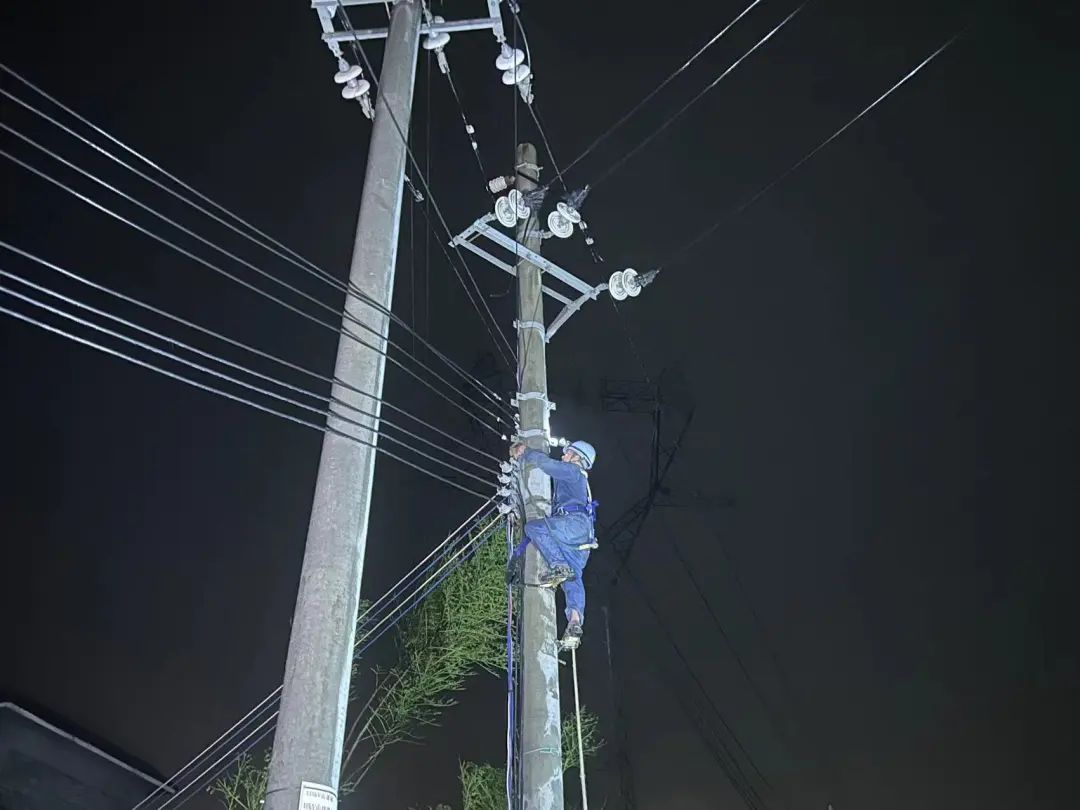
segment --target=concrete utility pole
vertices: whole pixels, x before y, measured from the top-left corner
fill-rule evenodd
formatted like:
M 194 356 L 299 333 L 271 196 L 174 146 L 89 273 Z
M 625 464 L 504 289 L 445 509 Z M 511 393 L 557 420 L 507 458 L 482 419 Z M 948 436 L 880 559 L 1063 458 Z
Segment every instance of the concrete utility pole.
M 523 587 L 521 747 L 523 760 L 523 798 L 525 810 L 561 810 L 563 803 L 559 669 L 556 642 L 555 592 L 551 589 Z M 549 453 L 546 351 L 540 267 L 524 259 L 515 265 L 518 285 L 518 363 L 520 427 L 527 446 Z M 549 478 L 536 468 L 526 465 L 523 477 L 527 488 L 526 520 L 533 520 L 550 514 L 551 487 Z M 524 195 L 536 188 L 540 176 L 535 145 L 519 144 L 516 151 L 515 186 Z M 517 241 L 538 254 L 542 243 L 538 211 L 534 211 L 518 226 Z M 544 562 L 532 544 L 525 551 L 524 582 L 537 583 Z
M 375 449 L 327 432 L 323 444 L 287 658 L 281 704 L 274 741 L 265 810 L 335 807 L 340 773 L 355 631 L 375 461 Z M 409 125 L 422 12 L 420 0 L 399 0 L 394 5 L 387 40 L 350 271 L 350 282 L 388 310 L 391 306 L 406 156 L 405 136 Z M 385 357 L 342 334 L 335 364 L 335 379 L 376 396 L 382 395 Z M 388 318 L 350 294 L 344 306 L 351 317 L 386 335 Z M 331 396 L 379 414 L 379 405 L 342 384 L 334 384 Z M 330 416 L 327 425 L 375 443 L 377 437 Z M 379 420 L 353 417 L 375 429 Z M 359 325 L 344 322 L 349 332 L 365 331 Z

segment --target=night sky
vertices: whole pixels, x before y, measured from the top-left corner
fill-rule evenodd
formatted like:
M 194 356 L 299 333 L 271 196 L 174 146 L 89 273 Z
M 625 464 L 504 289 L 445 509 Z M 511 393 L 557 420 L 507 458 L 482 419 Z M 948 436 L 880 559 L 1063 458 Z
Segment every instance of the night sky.
M 587 305 L 548 347 L 556 433 L 592 440 L 601 455 L 593 480 L 605 524 L 645 491 L 651 434 L 648 417 L 600 413 L 600 379 L 642 375 L 624 330 L 630 331 L 651 376 L 678 363 L 697 415 L 670 475 L 672 491 L 735 499 L 731 509 L 658 509 L 638 541 L 630 564 L 715 704 L 774 787 L 762 793 L 770 808 L 1056 808 L 1074 806 L 1077 706 L 1075 461 L 1076 152 L 1075 9 L 1065 1 L 1034 4 L 816 0 L 648 147 L 595 188 L 584 209 L 605 264 L 594 265 L 579 238 L 544 250 L 594 284 L 619 267 L 651 268 L 722 215 L 723 225 L 616 315 L 605 301 Z M 6 319 L 0 319 L 3 366 L 3 646 L 0 689 L 168 775 L 281 682 L 321 436 Z M 305 1 L 255 3 L 8 3 L 2 13 L 2 61 L 170 170 L 341 278 L 346 276 L 371 125 L 330 81 L 335 68 Z M 71 269 L 325 374 L 332 370 L 335 338 L 84 205 L 4 160 L 2 238 Z M 730 1 L 659 5 L 522 1 L 533 53 L 538 108 L 559 163 L 568 162 L 746 5 Z M 733 808 L 742 806 L 666 686 L 681 666 L 631 584 L 622 582 L 611 600 L 614 675 L 623 686 L 638 807 Z M 481 674 L 424 745 L 390 753 L 346 807 L 458 806 L 457 757 L 501 761 L 505 720 L 503 682 Z M 379 461 L 362 593 L 374 599 L 475 507 L 475 501 L 386 458 Z M 493 347 L 418 210 L 407 203 L 393 309 L 467 368 Z M 448 88 L 421 56 L 412 145 L 430 170 L 432 189 L 452 229 L 461 230 L 489 206 Z M 573 187 L 590 183 L 797 5 L 767 0 L 566 177 Z M 512 93 L 499 82 L 490 33 L 458 33 L 446 51 L 490 176 L 510 169 L 515 139 Z M 340 298 L 5 101 L 1 120 L 332 304 Z M 803 156 L 957 32 L 963 37 L 876 109 L 740 215 L 728 213 Z M 612 710 L 600 611 L 593 608 L 582 654 L 584 701 L 610 722 Z M 466 418 L 392 368 L 385 395 L 467 439 Z M 508 334 L 514 308 L 506 274 L 470 259 L 472 271 Z M 0 267 L 128 315 L 136 314 L 0 250 Z M 766 703 L 744 677 L 674 555 L 684 554 Z M 591 803 L 614 805 L 613 740 L 591 771 Z M 78 179 L 5 132 L 2 149 L 73 183 Z M 517 138 L 537 142 L 548 180 L 552 164 L 522 107 Z M 453 0 L 445 16 L 481 16 L 481 0 Z M 378 6 L 352 12 L 357 26 L 381 24 Z M 3 89 L 33 98 L 6 75 Z

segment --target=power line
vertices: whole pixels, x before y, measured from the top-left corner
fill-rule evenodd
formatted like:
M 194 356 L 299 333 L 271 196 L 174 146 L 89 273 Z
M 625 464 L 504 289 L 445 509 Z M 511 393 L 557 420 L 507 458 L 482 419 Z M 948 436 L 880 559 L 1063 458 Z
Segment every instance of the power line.
M 685 243 L 657 268 L 661 268 L 670 264 L 716 231 L 728 217 L 742 212 L 790 175 L 837 138 L 956 41 L 965 32 L 962 30 L 953 36 L 905 75 L 875 100 L 781 174 L 736 208 L 724 214 L 713 224 Z
M 449 87 L 457 105 L 465 131 L 470 143 L 470 147 L 481 175 L 482 185 L 486 194 L 491 197 L 487 183 L 490 178 L 486 171 L 479 151 L 479 147 L 474 135 L 475 131 L 473 126 L 468 121 L 462 101 L 450 71 L 448 68 L 445 74 Z
M 448 554 L 447 547 L 458 540 L 462 531 L 490 516 L 493 499 L 489 499 L 479 507 L 424 558 L 368 607 L 358 619 L 358 623 L 363 622 L 366 630 L 366 623 L 384 612 L 384 604 L 395 597 L 402 586 L 406 589 L 416 582 L 418 578 L 429 571 L 441 559 L 445 559 Z M 257 715 L 281 693 L 283 688 L 279 685 L 214 741 L 162 783 L 155 790 L 136 805 L 132 810 L 138 810 L 158 792 L 165 789 L 170 783 L 179 781 L 181 777 L 194 767 L 201 767 L 201 760 L 214 755 L 214 751 L 226 740 L 250 723 L 252 717 Z M 441 555 L 436 560 L 431 559 L 437 555 Z
M 8 73 L 58 107 L 134 155 L 152 168 L 260 236 L 263 242 L 209 210 L 165 185 L 155 178 L 136 168 L 36 107 L 0 88 L 0 93 L 49 122 L 70 136 L 76 139 L 150 183 L 259 246 L 341 292 L 349 293 L 388 317 L 418 340 L 434 355 L 473 385 L 490 400 L 504 407 L 498 395 L 488 389 L 419 334 L 418 330 L 362 291 L 351 282 L 341 281 L 309 260 L 270 237 L 234 213 L 215 202 L 125 145 L 114 137 L 5 65 L 0 62 L 0 69 Z M 379 334 L 384 339 L 389 336 Z
M 500 459 L 460 439 L 402 408 L 382 398 L 370 394 L 337 378 L 315 372 L 309 369 L 185 319 L 104 285 L 97 283 L 4 241 L 0 238 L 0 246 L 63 276 L 98 291 L 218 340 L 332 386 L 336 385 L 380 403 L 384 407 L 395 411 L 451 441 L 473 450 L 478 454 L 496 462 Z M 312 393 L 311 395 L 366 414 L 366 412 L 334 396 L 326 397 Z M 380 421 L 387 421 L 379 416 Z
M 202 373 L 210 375 L 293 406 L 327 418 L 331 418 L 371 433 L 374 438 L 382 435 L 387 440 L 403 446 L 412 452 L 462 475 L 469 477 L 483 484 L 489 484 L 488 480 L 448 463 L 359 421 L 333 411 L 325 411 L 236 378 L 123 334 L 59 309 L 16 291 L 0 286 L 0 291 L 46 311 L 142 349 L 190 367 Z M 1 269 L 0 275 L 17 281 L 61 300 L 136 329 L 147 332 L 161 340 L 172 343 L 199 354 L 207 354 L 187 345 L 133 324 L 126 320 L 81 303 Z M 439 447 L 445 453 L 485 469 L 484 466 Z M 374 448 L 376 444 L 363 442 Z
M 333 410 L 323 410 L 206 368 L 166 351 L 155 348 L 97 325 L 85 321 L 9 290 L 4 291 L 49 311 L 111 336 L 173 360 L 300 408 L 325 417 L 332 417 L 398 444 L 433 461 L 484 483 L 488 481 L 431 456 L 382 431 L 384 426 L 397 430 L 459 460 L 490 473 L 490 467 L 460 455 L 410 431 L 385 420 L 378 415 L 340 400 L 333 399 L 277 379 L 193 346 L 82 302 L 33 282 L 17 274 L 0 269 L 0 276 L 6 277 L 61 301 L 205 358 L 287 389 L 329 404 L 335 403 L 375 420 L 381 427 L 375 428 Z
M 493 528 L 500 523 L 498 515 L 474 536 L 466 538 L 466 543 L 451 554 L 447 552 L 441 559 L 446 560 L 439 569 L 409 595 L 403 598 L 397 607 L 392 607 L 374 627 L 367 628 L 355 646 L 355 657 L 358 657 L 417 606 L 462 564 L 470 559 L 490 538 Z M 240 754 L 250 749 L 269 733 L 272 726 L 248 744 L 251 733 L 227 750 L 216 760 L 158 808 L 164 810 L 174 804 L 178 807 L 187 802 L 196 792 L 190 788 L 195 785 L 204 787 L 231 765 Z M 281 686 L 271 693 L 270 708 L 274 707 L 275 693 L 280 694 Z M 268 720 L 272 721 L 277 715 L 276 708 Z M 395 611 L 399 611 L 391 622 L 390 617 Z M 429 570 L 438 560 L 424 570 Z M 209 780 L 203 781 L 209 773 Z
M 1 149 L 0 154 L 23 168 L 63 189 L 78 199 L 110 216 L 244 287 L 337 334 L 346 336 L 380 354 L 425 386 L 466 414 L 473 416 L 464 407 L 384 350 L 369 343 L 343 326 L 337 327 L 246 281 L 169 240 L 130 220 L 38 169 Z M 147 210 L 201 241 L 207 241 L 183 226 L 173 222 L 144 204 L 95 177 L 46 149 L 39 147 L 61 162 L 87 175 L 118 195 Z M 338 314 L 336 310 L 242 259 L 234 256 L 226 251 L 226 254 L 258 273 L 318 304 L 331 312 Z M 506 420 L 474 402 L 477 406 L 504 424 L 509 424 Z M 364 325 L 345 311 L 344 320 Z M 499 431 L 481 422 L 485 428 L 498 435 Z M 1 122 L 0 127 L 19 134 Z
M 566 166 L 566 172 L 583 159 L 616 130 L 625 123 L 639 110 L 653 98 L 665 87 L 685 70 L 714 44 L 732 27 L 755 7 L 762 0 L 753 0 L 750 5 L 717 33 L 677 69 L 671 73 L 658 85 L 619 119 L 589 144 L 583 152 Z
M 479 304 L 476 303 L 457 266 L 451 261 L 451 266 L 483 322 L 485 312 L 490 322 L 484 321 L 486 327 L 507 367 L 513 368 L 509 358 L 515 354 L 513 350 L 486 302 L 459 247 L 453 244 L 455 252 L 474 288 L 479 299 Z M 448 238 L 453 242 L 453 234 L 409 145 L 404 130 L 389 106 L 384 108 L 394 124 L 405 147 L 406 153 L 425 191 Z M 347 41 L 354 52 L 363 62 L 377 93 L 380 92 L 380 83 L 362 45 L 358 39 L 345 8 L 338 1 L 336 12 L 354 38 Z M 505 354 L 495 335 L 497 334 L 511 354 Z M 491 329 L 492 323 L 496 329 Z
M 663 123 L 632 149 L 626 153 L 601 174 L 592 184 L 594 188 L 620 168 L 654 139 L 664 131 L 729 74 L 743 61 L 764 44 L 804 8 L 809 0 L 805 1 L 779 23 L 753 46 L 721 73 L 701 91 L 682 107 L 666 119 Z
M 559 166 L 552 150 L 545 131 L 539 119 L 538 114 L 534 107 L 535 99 L 531 101 L 526 101 L 526 105 L 541 137 L 557 177 L 565 192 L 569 194 L 569 188 L 566 183 L 562 171 Z M 534 65 L 533 59 L 526 31 L 520 18 L 520 9 L 515 0 L 509 0 L 508 5 L 515 24 L 515 48 L 516 46 L 516 32 L 520 32 L 527 56 L 528 64 Z
M 651 599 L 631 568 L 628 566 L 623 569 L 645 604 L 665 638 L 693 681 L 700 695 L 704 698 L 714 714 L 724 727 L 757 775 L 766 786 L 770 784 L 714 702 L 668 629 Z M 733 786 L 746 799 L 748 795 L 755 798 L 758 804 L 763 804 L 755 789 L 746 777 L 738 761 L 722 740 L 721 745 L 735 767 L 739 780 L 732 779 L 732 774 L 728 774 Z
M 708 613 L 713 623 L 746 680 L 751 687 L 770 720 L 773 718 L 773 712 L 756 680 L 751 675 L 745 663 L 705 594 L 692 569 L 677 543 L 673 542 L 671 546 L 673 552 L 703 605 Z
M 110 191 L 231 259 L 331 313 L 342 316 L 345 320 L 362 328 L 401 352 L 419 366 L 444 384 L 452 388 L 452 384 L 401 346 L 388 338 L 382 331 L 367 324 L 349 312 L 347 306 L 340 312 L 326 303 L 266 271 L 166 216 L 155 209 L 120 190 L 93 174 L 38 143 L 31 138 L 0 121 L 0 127 L 41 151 L 60 163 L 76 171 Z M 362 344 L 381 354 L 434 391 L 433 387 L 382 349 L 357 339 Z M 499 421 L 499 415 L 486 411 Z M 485 411 L 481 404 L 471 400 Z M 343 335 L 342 328 L 338 332 Z
M 405 459 L 393 452 L 328 425 L 321 425 L 253 401 L 219 388 L 198 381 L 82 337 L 36 319 L 31 316 L 0 306 L 0 314 L 4 314 L 86 346 L 200 389 L 323 433 L 330 433 L 367 446 L 414 469 L 464 492 L 483 499 L 487 496 L 426 469 L 419 465 Z

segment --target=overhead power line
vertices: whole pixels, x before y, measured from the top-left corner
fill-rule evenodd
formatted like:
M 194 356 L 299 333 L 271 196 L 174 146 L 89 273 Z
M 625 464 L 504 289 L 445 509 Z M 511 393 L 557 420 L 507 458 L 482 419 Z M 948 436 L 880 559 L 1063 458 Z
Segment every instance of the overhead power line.
M 489 511 L 472 525 L 488 522 L 473 534 L 457 535 L 453 533 L 427 557 L 435 558 L 424 566 L 425 560 L 410 572 L 411 579 L 406 590 L 437 564 L 438 569 L 394 605 L 394 593 L 401 581 L 361 617 L 364 628 L 353 649 L 357 658 L 417 606 L 462 564 L 472 557 L 490 537 L 493 530 L 500 522 L 500 516 Z M 250 750 L 274 729 L 272 724 L 252 739 L 254 732 L 250 732 L 237 743 L 220 743 L 246 731 L 266 711 L 272 712 L 268 719 L 256 726 L 256 730 L 275 720 L 282 689 L 280 685 L 243 718 L 167 782 L 177 781 L 181 772 L 204 768 L 157 809 L 182 806 L 232 764 L 237 757 Z M 202 768 L 210 758 L 215 760 Z
M 698 692 L 705 700 L 708 705 L 764 785 L 771 785 L 716 705 L 668 629 L 651 599 L 632 569 L 628 565 L 624 570 L 667 641 L 693 682 Z M 725 773 L 732 785 L 752 810 L 765 806 L 756 789 L 746 776 L 737 758 L 724 742 L 720 740 L 721 747 L 729 760 L 730 767 L 724 767 Z
M 388 427 L 485 472 L 491 472 L 490 464 L 485 465 L 447 449 L 411 431 L 400 427 L 376 414 L 347 402 L 322 395 L 262 373 L 125 319 L 33 282 L 19 275 L 0 268 L 1 275 L 70 305 L 230 368 L 330 405 L 336 404 L 377 421 L 381 427 L 376 428 L 330 409 L 317 408 L 196 364 L 163 350 L 152 347 L 94 324 L 87 323 L 68 314 L 48 308 L 53 313 L 78 322 L 83 325 L 197 369 L 205 373 L 213 375 L 321 416 L 332 417 L 401 445 L 437 463 L 458 471 L 454 466 L 435 458 L 384 432 L 383 428 Z M 38 306 L 44 305 L 9 291 L 13 295 Z M 459 471 L 484 483 L 489 482 L 465 471 Z
M 488 480 L 454 466 L 362 422 L 335 412 L 320 409 L 237 378 L 147 343 L 67 312 L 25 294 L 0 286 L 0 291 L 53 314 L 136 347 L 181 364 L 198 371 L 317 415 L 363 430 L 371 434 L 373 439 L 379 435 L 439 465 L 484 484 L 489 484 Z M 65 302 L 136 329 L 143 329 L 126 320 L 79 302 L 29 281 L 15 274 L 0 269 L 0 276 L 9 278 Z M 208 354 L 150 330 L 144 330 L 155 337 L 196 353 Z M 483 465 L 466 459 L 451 451 L 441 450 L 448 454 L 484 469 Z M 370 446 L 375 448 L 375 443 L 363 441 Z M 255 373 L 245 369 L 246 373 Z M 214 358 L 224 363 L 229 362 Z
M 340 335 L 344 335 L 384 356 L 412 377 L 458 409 L 475 418 L 465 407 L 432 384 L 385 350 L 366 341 L 344 326 L 338 327 L 233 274 L 217 265 L 121 215 L 99 202 L 81 193 L 50 175 L 1 149 L 0 155 L 17 164 L 28 171 L 63 189 L 78 199 L 238 284 L 320 326 Z M 200 241 L 214 244 L 128 195 L 44 148 L 38 147 L 62 163 L 86 175 L 117 195 L 150 212 Z M 224 250 L 227 255 L 256 272 L 318 304 L 331 312 L 338 314 L 334 309 L 250 263 Z M 509 424 L 506 420 L 473 401 L 477 406 L 504 424 Z M 361 321 L 345 312 L 345 320 L 363 325 Z M 485 428 L 498 435 L 500 431 L 480 421 Z M 0 122 L 0 127 L 18 134 L 4 123 Z
M 584 151 L 580 154 L 564 168 L 568 172 L 575 165 L 587 156 L 616 130 L 624 124 L 639 110 L 643 107 L 665 87 L 687 69 L 731 28 L 757 5 L 762 0 L 754 0 L 741 13 L 714 35 L 698 50 L 679 67 L 667 76 L 664 80 L 645 96 L 626 113 L 590 143 Z
M 692 569 L 682 552 L 677 542 L 672 542 L 671 547 L 674 554 L 702 604 L 705 608 L 713 623 L 735 661 L 741 672 L 753 691 L 773 726 L 775 731 L 779 732 L 775 724 L 773 711 L 762 690 L 749 671 L 742 657 L 711 604 Z
M 462 446 L 473 450 L 478 454 L 496 462 L 500 459 L 460 439 L 393 403 L 364 391 L 337 378 L 319 373 L 185 319 L 73 272 L 0 239 L 0 246 L 43 267 L 81 284 L 210 337 L 332 386 L 337 385 L 379 403 L 385 408 L 395 411 L 445 438 Z M 332 395 L 326 398 L 313 394 L 338 405 L 362 412 L 356 407 Z M 380 415 L 379 419 L 385 422 L 385 418 Z
M 668 116 L 662 124 L 614 163 L 591 183 L 595 187 L 608 178 L 670 126 L 753 53 L 770 39 L 794 17 L 803 9 L 809 0 L 805 1 L 786 17 L 747 51 L 722 72 L 702 90 L 672 115 Z
M 445 75 L 453 97 L 458 108 L 464 129 L 470 143 L 470 150 L 473 154 L 481 176 L 482 186 L 486 195 L 490 198 L 491 193 L 488 187 L 488 182 L 491 178 L 484 166 L 479 150 L 479 146 L 474 136 L 475 132 L 467 117 L 464 106 L 451 73 L 448 69 Z
M 377 619 L 401 609 L 400 605 L 394 607 L 394 601 L 401 593 L 409 588 L 441 561 L 448 558 L 453 545 L 468 535 L 469 526 L 479 525 L 491 515 L 494 499 L 489 499 L 456 528 L 447 534 L 446 538 L 368 607 L 358 619 L 364 629 L 358 640 L 362 643 L 368 628 Z M 176 784 L 191 771 L 202 767 L 206 760 L 217 755 L 218 750 L 230 744 L 230 739 L 245 728 L 267 708 L 274 709 L 282 689 L 281 684 L 269 693 L 240 719 L 160 785 L 131 810 L 138 810 L 159 792 L 163 792 L 172 785 Z
M 539 133 L 558 180 L 568 198 L 571 192 L 560 167 L 540 117 L 536 99 L 532 98 L 525 105 Z M 520 32 L 529 64 L 534 65 L 533 59 L 526 31 L 520 17 L 520 9 L 515 0 L 511 0 L 508 4 L 514 20 L 514 44 L 515 50 L 517 45 L 517 33 Z M 594 239 L 590 236 L 585 239 L 586 247 L 594 263 L 599 264 L 604 261 L 594 246 Z M 517 93 L 514 93 L 515 129 L 515 140 L 517 128 L 516 109 Z M 582 222 L 580 226 L 584 231 L 586 225 Z
M 200 389 L 323 433 L 331 433 L 347 440 L 365 445 L 418 471 L 460 490 L 483 499 L 488 496 L 460 484 L 408 460 L 389 450 L 327 424 L 322 425 L 267 406 L 226 390 L 206 384 L 86 338 L 72 333 L 23 313 L 0 306 L 0 314 L 4 314 L 65 338 Z M 3 289 L 8 295 L 25 299 L 26 297 L 9 290 Z M 333 414 L 334 418 L 341 420 L 340 416 Z M 45 309 L 54 309 L 44 304 Z M 81 319 L 66 316 L 75 320 Z
M 237 234 L 286 261 L 338 291 L 349 293 L 369 306 L 386 315 L 396 324 L 405 330 L 433 354 L 493 402 L 506 409 L 498 396 L 419 334 L 418 330 L 350 282 L 342 281 L 304 257 L 266 234 L 233 212 L 217 203 L 116 138 L 1 62 L 0 69 L 12 76 L 35 92 L 85 125 L 133 155 L 147 165 L 218 211 L 243 225 L 246 230 L 240 228 L 201 204 L 185 196 L 123 160 L 108 150 L 77 132 L 33 105 L 0 88 L 0 93 L 116 163 Z
M 912 69 L 876 99 L 782 173 L 737 207 L 723 214 L 718 220 L 674 251 L 662 264 L 658 265 L 658 269 L 668 266 L 711 235 L 730 217 L 744 211 L 836 139 L 939 55 L 954 43 L 964 33 L 962 29 Z

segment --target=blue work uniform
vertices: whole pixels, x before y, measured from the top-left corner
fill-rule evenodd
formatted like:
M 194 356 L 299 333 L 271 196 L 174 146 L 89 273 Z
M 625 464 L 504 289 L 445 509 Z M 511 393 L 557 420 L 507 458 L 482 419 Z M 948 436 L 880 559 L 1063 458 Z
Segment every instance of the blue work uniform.
M 545 453 L 532 449 L 525 449 L 523 460 L 537 467 L 553 480 L 552 516 L 527 522 L 524 527 L 526 542 L 531 542 L 541 554 L 549 566 L 566 565 L 573 571 L 574 577 L 562 583 L 566 604 L 566 614 L 568 621 L 575 610 L 584 624 L 585 590 L 582 577 L 590 552 L 588 548 L 579 548 L 592 542 L 594 535 L 594 504 L 591 500 L 587 476 L 584 470 L 576 464 L 553 459 Z

